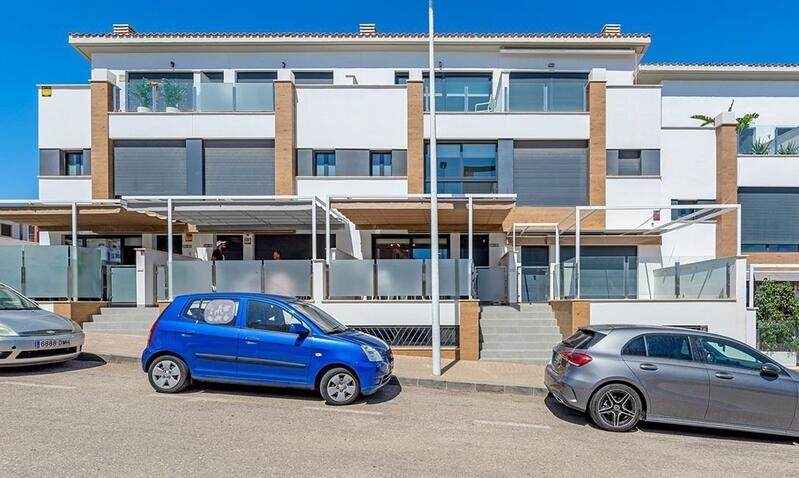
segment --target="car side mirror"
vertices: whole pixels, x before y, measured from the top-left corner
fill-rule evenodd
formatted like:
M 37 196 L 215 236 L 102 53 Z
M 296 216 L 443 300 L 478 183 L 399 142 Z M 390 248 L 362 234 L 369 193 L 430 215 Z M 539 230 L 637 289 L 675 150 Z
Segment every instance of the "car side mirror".
M 291 333 L 296 334 L 300 336 L 307 336 L 310 332 L 303 324 L 297 323 L 291 323 L 288 328 L 288 332 Z
M 762 365 L 761 372 L 762 374 L 768 376 L 778 376 L 782 370 L 778 366 L 772 363 L 765 363 Z

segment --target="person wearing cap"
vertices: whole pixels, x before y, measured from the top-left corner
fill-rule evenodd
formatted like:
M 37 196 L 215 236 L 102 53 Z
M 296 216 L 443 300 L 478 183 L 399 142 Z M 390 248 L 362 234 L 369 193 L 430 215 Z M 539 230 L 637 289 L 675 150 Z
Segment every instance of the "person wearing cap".
M 226 248 L 226 241 L 217 241 L 216 246 L 212 253 L 212 261 L 214 262 L 218 260 L 222 261 L 225 260 L 224 252 Z

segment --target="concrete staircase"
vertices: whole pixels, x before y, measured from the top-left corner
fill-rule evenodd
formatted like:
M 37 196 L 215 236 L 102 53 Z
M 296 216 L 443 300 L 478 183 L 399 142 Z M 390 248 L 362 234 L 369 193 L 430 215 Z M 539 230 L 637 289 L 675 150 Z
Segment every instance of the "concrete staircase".
M 521 304 L 517 306 L 482 306 L 480 313 L 480 327 L 482 339 L 481 350 L 481 360 L 532 363 L 545 363 L 551 358 L 552 348 L 563 339 L 551 308 L 548 304 Z
M 92 316 L 92 321 L 83 324 L 83 328 L 85 332 L 90 332 L 110 334 L 141 335 L 147 335 L 150 328 L 160 313 L 158 307 L 112 307 L 110 308 L 101 308 L 100 313 Z

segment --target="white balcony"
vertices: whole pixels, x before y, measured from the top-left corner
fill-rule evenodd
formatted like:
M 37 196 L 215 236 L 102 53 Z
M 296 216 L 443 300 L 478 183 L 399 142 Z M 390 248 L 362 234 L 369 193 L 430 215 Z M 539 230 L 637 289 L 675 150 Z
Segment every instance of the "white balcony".
M 779 155 L 748 155 L 738 157 L 738 187 L 799 187 L 799 156 Z
M 39 199 L 42 201 L 91 201 L 92 197 L 92 181 L 91 176 L 39 176 Z
M 111 139 L 178 139 L 193 138 L 216 139 L 234 139 L 275 138 L 275 113 L 192 113 L 186 112 L 168 113 L 109 113 L 109 135 Z

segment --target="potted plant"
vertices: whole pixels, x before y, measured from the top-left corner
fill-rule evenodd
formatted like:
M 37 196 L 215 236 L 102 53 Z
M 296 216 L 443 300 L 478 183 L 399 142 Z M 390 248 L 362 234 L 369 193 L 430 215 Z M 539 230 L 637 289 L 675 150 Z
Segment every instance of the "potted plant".
M 780 144 L 777 150 L 777 154 L 782 155 L 799 155 L 799 143 L 783 143 L 785 144 Z
M 167 112 L 180 112 L 179 105 L 183 98 L 184 94 L 184 88 L 179 84 L 168 79 L 163 79 L 160 83 L 161 91 Z
M 755 119 L 759 118 L 759 113 L 753 112 L 736 118 L 737 124 L 738 148 L 741 149 L 741 136 L 744 131 L 751 126 Z M 697 114 L 690 117 L 701 122 L 700 128 L 701 127 L 715 124 L 715 118 L 709 115 Z M 728 110 L 731 112 L 734 105 L 734 99 Z M 766 153 L 753 153 L 756 154 L 768 154 Z
M 150 80 L 143 79 L 131 83 L 131 93 L 138 101 L 137 112 L 152 112 L 152 88 L 149 81 Z
M 757 155 L 766 155 L 770 153 L 772 149 L 771 145 L 772 143 L 771 138 L 769 135 L 767 139 L 757 139 L 753 140 L 751 149 L 751 153 Z

